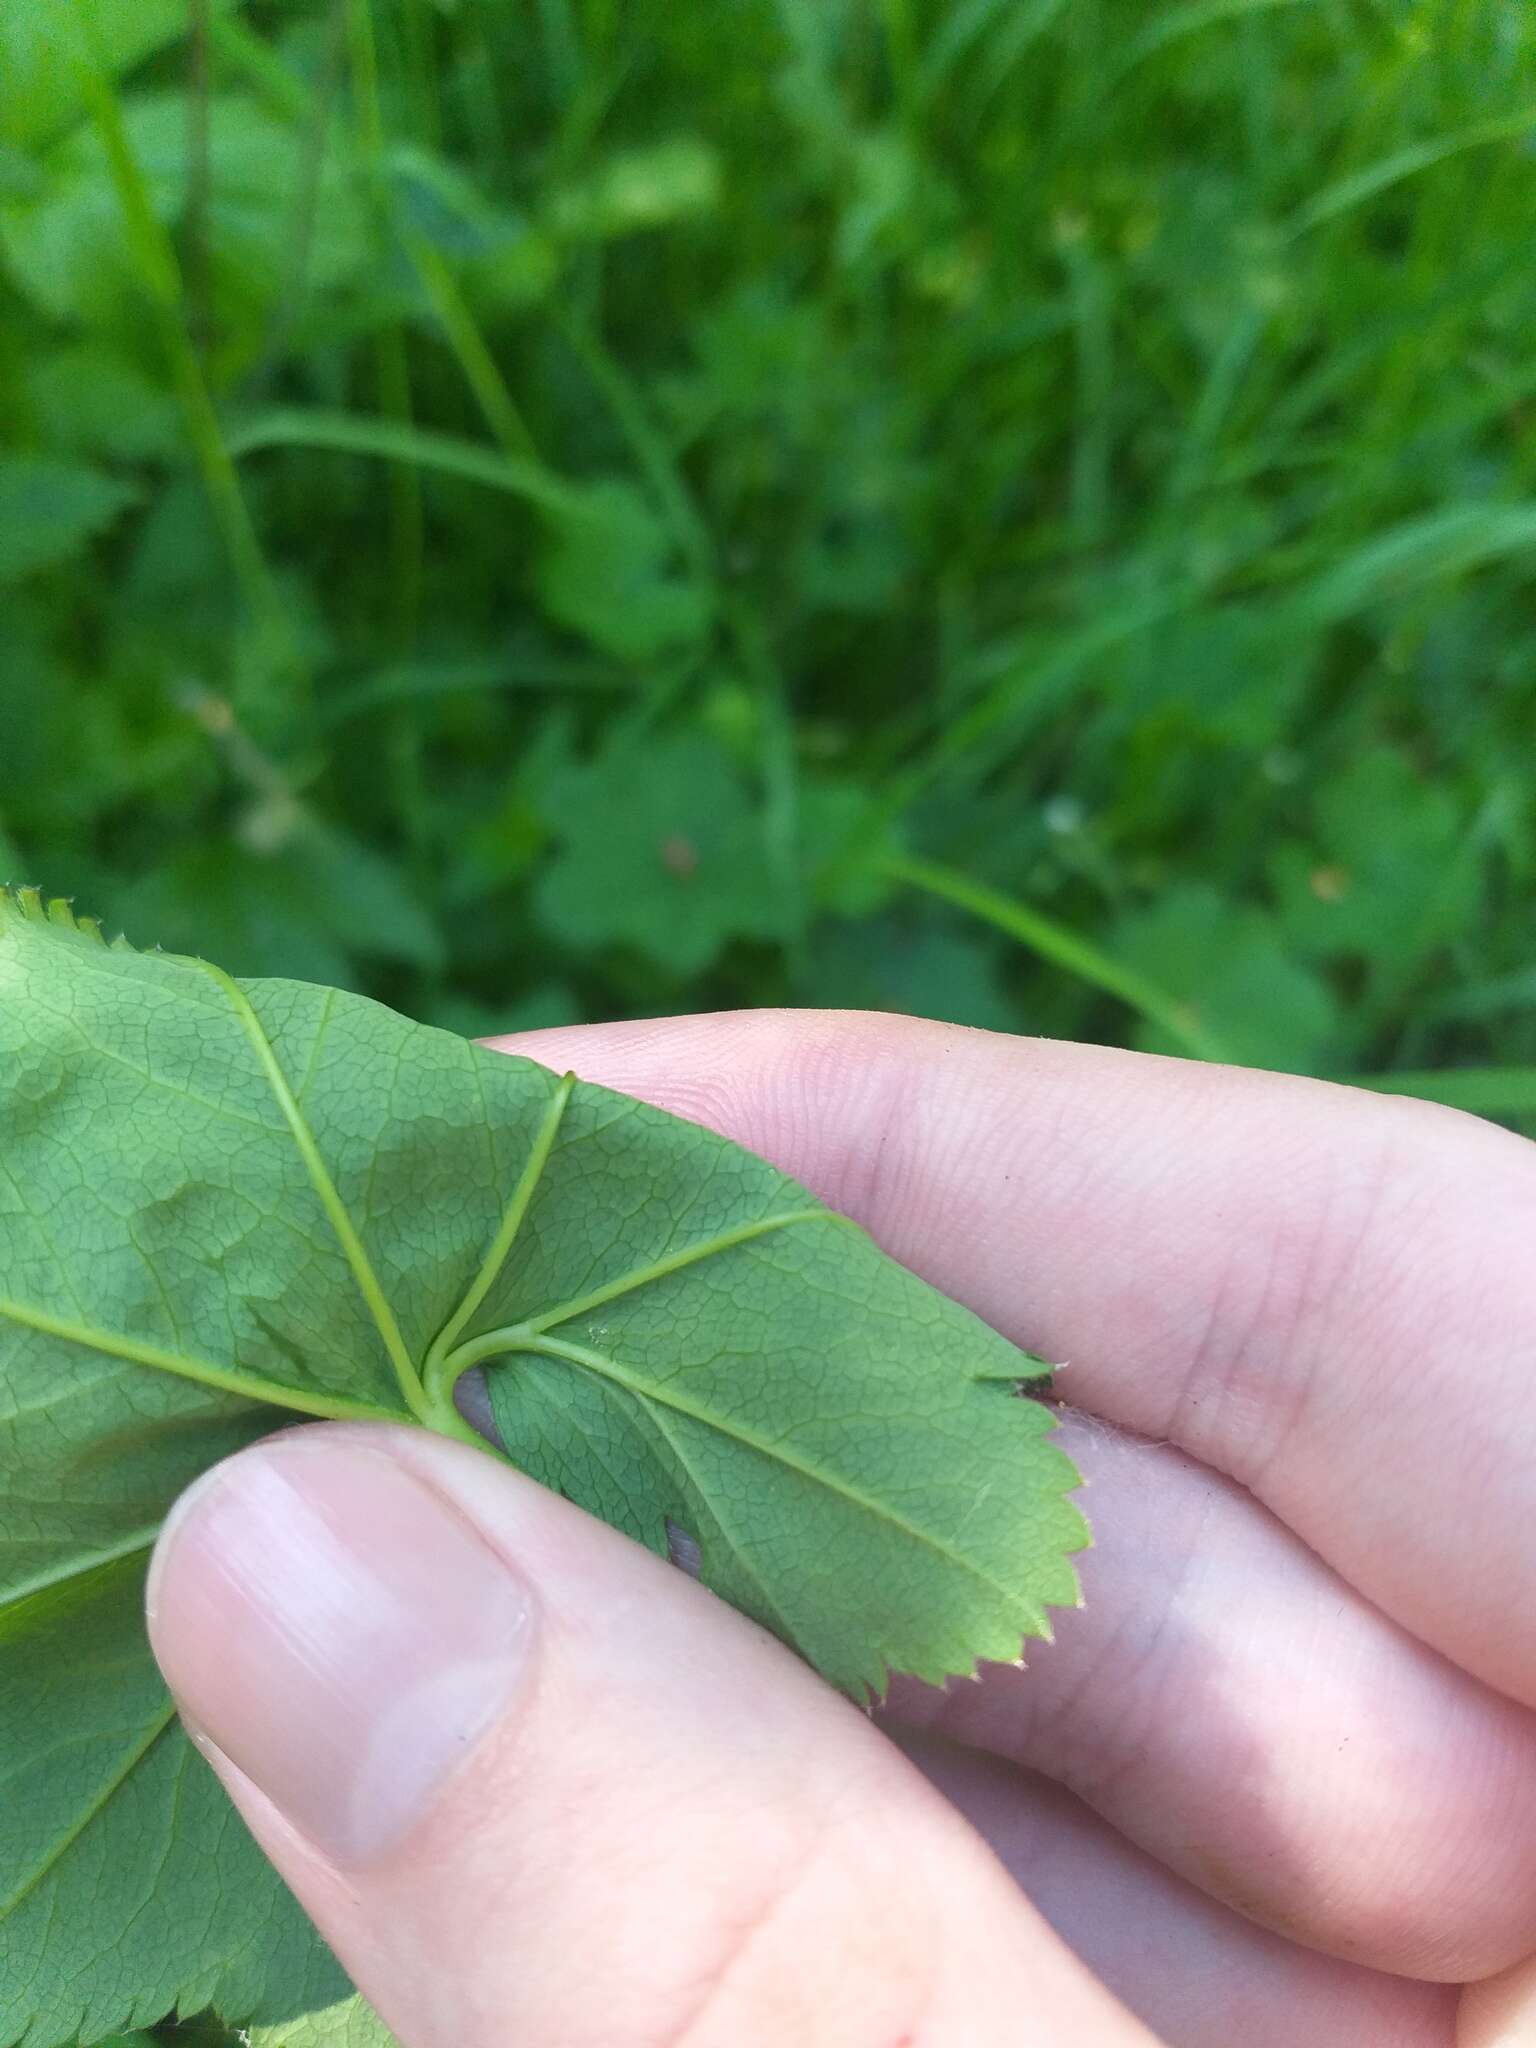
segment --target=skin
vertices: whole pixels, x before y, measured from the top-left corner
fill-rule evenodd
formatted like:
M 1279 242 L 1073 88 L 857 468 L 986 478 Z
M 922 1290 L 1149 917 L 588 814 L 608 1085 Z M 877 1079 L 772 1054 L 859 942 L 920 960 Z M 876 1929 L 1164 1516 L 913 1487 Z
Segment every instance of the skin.
M 261 1449 L 225 1467 L 221 1516 L 184 1513 L 162 1541 L 151 1630 L 166 1672 L 248 1822 L 407 2048 L 781 2048 L 936 2048 L 983 2043 L 1190 2048 L 1454 2048 L 1460 1984 L 1512 1973 L 1469 1998 L 1458 2048 L 1511 2048 L 1520 2040 L 1536 1932 L 1536 1338 L 1536 1148 L 1472 1117 L 1316 1083 L 877 1016 L 756 1013 L 532 1034 L 500 1044 L 691 1117 L 762 1153 L 864 1223 L 893 1255 L 1062 1370 L 1066 1446 L 1084 1474 L 1096 1548 L 1082 1560 L 1085 1606 L 1027 1661 L 939 1691 L 902 1682 L 876 1724 L 830 1694 L 778 1645 L 666 1566 L 470 1448 L 364 1424 L 308 1430 L 304 1486 L 346 1488 L 359 1456 L 411 1475 L 464 1519 L 537 1610 L 529 1677 L 401 1839 L 362 1860 L 328 1850 L 270 1794 L 305 1729 L 273 1705 L 253 1734 L 220 1674 L 237 1648 L 205 1593 Z

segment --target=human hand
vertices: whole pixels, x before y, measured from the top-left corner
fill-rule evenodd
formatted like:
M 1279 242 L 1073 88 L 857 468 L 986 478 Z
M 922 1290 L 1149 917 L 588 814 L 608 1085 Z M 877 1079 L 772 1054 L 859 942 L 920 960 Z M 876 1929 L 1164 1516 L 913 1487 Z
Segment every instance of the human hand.
M 1086 1476 L 1096 1547 L 1081 1562 L 1087 1606 L 1027 1660 L 941 1692 L 899 1682 L 879 1731 L 753 1626 L 665 1565 L 502 1465 L 422 1432 L 320 1425 L 249 1450 L 199 1485 L 163 1536 L 152 1583 L 152 1637 L 173 1689 L 251 1827 L 407 2048 L 991 2048 L 1144 2048 L 1156 2036 L 1179 2048 L 1451 2048 L 1458 1982 L 1505 1969 L 1536 1946 L 1536 1152 L 1522 1140 L 1454 1113 L 1278 1077 L 863 1016 L 748 1014 L 526 1035 L 505 1045 L 723 1130 L 862 1220 L 893 1255 L 1032 1350 L 1064 1360 L 1065 1445 Z M 1484 1997 L 1463 2048 L 1513 2045 Z

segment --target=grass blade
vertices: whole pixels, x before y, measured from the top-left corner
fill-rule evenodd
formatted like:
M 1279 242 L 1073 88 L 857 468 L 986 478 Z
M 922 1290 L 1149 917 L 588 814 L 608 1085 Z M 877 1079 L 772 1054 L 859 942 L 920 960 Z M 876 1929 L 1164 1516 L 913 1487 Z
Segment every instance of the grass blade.
M 113 84 L 82 31 L 77 42 L 76 60 L 81 89 L 104 150 L 129 250 L 140 281 L 153 310 L 189 438 L 237 579 L 249 609 L 274 648 L 292 661 L 296 653 L 284 610 L 253 523 L 202 366 L 188 330 L 185 285 L 172 238 L 155 211 L 147 184 L 133 151 Z
M 1536 1115 L 1536 1067 L 1484 1068 L 1469 1067 L 1457 1069 L 1349 1076 L 1347 1084 L 1379 1092 L 1430 1100 L 1469 1112 L 1495 1117 Z
M 933 863 L 905 857 L 892 857 L 881 863 L 881 871 L 891 879 L 949 903 L 993 926 L 1044 960 L 1122 1002 L 1172 1037 L 1190 1057 L 1221 1061 L 1226 1056 L 1218 1040 L 1203 1027 L 1185 1004 L 1057 921 L 977 881 Z
M 1296 212 L 1281 231 L 1285 239 L 1295 239 L 1373 197 L 1380 192 L 1458 154 L 1525 135 L 1536 125 L 1536 107 L 1479 122 L 1447 135 L 1398 150 L 1331 185 Z
M 630 692 L 634 680 L 620 670 L 546 656 L 527 658 L 510 654 L 469 657 L 451 661 L 420 661 L 394 666 L 330 692 L 317 713 L 316 727 L 328 733 L 377 711 L 398 709 L 402 705 L 461 695 L 478 696 L 492 691 Z
M 358 455 L 388 462 L 407 463 L 472 482 L 522 499 L 558 516 L 576 516 L 583 509 L 580 494 L 541 465 L 493 450 L 466 439 L 398 421 L 325 409 L 273 408 L 250 419 L 229 441 L 230 453 L 237 458 L 276 447 L 303 448 Z

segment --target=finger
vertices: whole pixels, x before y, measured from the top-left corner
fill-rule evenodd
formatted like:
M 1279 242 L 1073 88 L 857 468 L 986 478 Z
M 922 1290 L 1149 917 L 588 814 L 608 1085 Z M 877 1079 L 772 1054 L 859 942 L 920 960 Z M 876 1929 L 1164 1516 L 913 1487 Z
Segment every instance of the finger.
M 1469 1986 L 1461 1998 L 1454 2048 L 1536 2048 L 1536 1957 L 1531 1957 L 1497 1977 Z
M 1086 1605 L 1062 1626 L 1054 1643 L 1028 1646 L 1027 1669 L 987 1666 L 980 1683 L 956 1681 L 943 1691 L 898 1679 L 888 1712 L 901 1723 L 928 1727 L 1038 1769 L 1072 1789 L 1124 1833 L 1194 1883 L 1284 1934 L 1381 1970 L 1455 1982 L 1502 1968 L 1531 1948 L 1536 1926 L 1536 1716 L 1483 1687 L 1365 1603 L 1291 1533 L 1233 1483 L 1178 1453 L 1069 1416 L 1061 1441 L 1085 1477 L 1096 1546 L 1079 1561 Z
M 1164 1870 L 1055 1784 L 985 1756 L 924 1736 L 904 1735 L 901 1745 L 941 1790 L 975 1825 L 1050 1924 L 1104 1983 L 1161 2038 L 1186 2048 L 1451 2048 L 1456 1988 L 1416 1982 L 1313 1953 L 1236 1915 Z
M 745 1013 L 530 1035 L 498 1043 L 664 1105 L 753 1147 L 867 1224 L 892 1253 L 1028 1347 L 1071 1363 L 1070 1399 L 1142 1434 L 1171 1440 L 1244 1483 L 1364 1593 L 1460 1664 L 1536 1705 L 1536 1629 L 1509 1626 L 1536 1609 L 1536 1555 L 1529 1478 L 1536 1452 L 1536 1147 L 1481 1121 L 1430 1106 L 1279 1076 L 866 1015 Z
M 174 1515 L 158 1546 L 150 1593 L 152 1639 L 171 1687 L 259 1838 L 405 2048 L 615 2048 L 892 2047 L 1022 2040 L 1040 2048 L 1145 2048 L 1151 2040 L 1030 1911 L 980 1840 L 875 1729 L 776 1644 L 685 1577 L 486 1454 L 414 1431 L 326 1425 L 270 1440 L 214 1470 Z

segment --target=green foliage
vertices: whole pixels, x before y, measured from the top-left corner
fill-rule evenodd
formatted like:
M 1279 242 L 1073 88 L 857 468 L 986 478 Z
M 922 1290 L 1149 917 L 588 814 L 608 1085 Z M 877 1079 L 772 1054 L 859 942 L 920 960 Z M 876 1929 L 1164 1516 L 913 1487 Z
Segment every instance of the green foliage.
M 246 2030 L 245 2038 L 248 2048 L 395 2048 L 393 2038 L 361 1998 L 354 1997 L 335 2005 L 271 2027 L 257 2027 Z
M 1339 1020 L 1326 986 L 1298 959 L 1273 915 L 1255 906 L 1236 906 L 1202 883 L 1175 885 L 1155 902 L 1128 915 L 1115 931 L 1119 957 L 1150 975 L 1203 990 L 1201 1012 L 1207 1029 L 1216 1034 L 1224 1055 L 1241 1063 L 1264 1066 L 1324 1064 Z M 1167 1025 L 1150 1017 L 1138 1032 L 1138 1042 L 1151 1051 L 1180 1052 L 1189 1049 Z
M 0 457 L 0 587 L 84 553 L 90 540 L 114 521 L 137 494 L 129 484 L 89 467 L 48 458 Z
M 559 521 L 556 535 L 539 568 L 535 585 L 550 618 L 620 660 L 643 665 L 678 647 L 696 647 L 705 637 L 709 615 L 707 595 L 684 577 L 667 571 L 673 544 L 638 490 L 622 481 L 591 485 L 578 505 Z
M 1498 5 L 1145 7 L 1135 0 L 633 6 L 439 7 L 422 0 L 209 7 L 37 0 L 0 25 L 0 819 L 7 866 L 251 973 L 312 975 L 457 1023 L 807 1000 L 926 1008 L 978 1023 L 1217 1051 L 1314 1072 L 1536 1067 L 1536 993 L 1529 979 L 1536 817 L 1536 477 L 1527 224 L 1536 205 L 1536 19 Z
M 294 981 L 238 981 L 200 960 L 107 944 L 95 924 L 25 891 L 0 901 L 0 1785 L 8 1821 L 0 1863 L 0 2039 L 46 2048 L 181 2010 L 277 2024 L 337 2001 L 345 1984 L 191 1752 L 142 1637 L 143 1569 L 161 1519 L 189 1478 L 295 1415 L 411 1421 L 477 1442 L 452 1400 L 460 1377 L 482 1367 L 503 1446 L 518 1465 L 666 1556 L 671 1524 L 697 1540 L 702 1578 L 857 1696 L 882 1692 L 893 1668 L 937 1679 L 1014 1656 L 1077 1591 L 1069 1556 L 1086 1538 L 1047 1408 L 1016 1393 L 1045 1369 L 884 1257 L 867 1236 L 774 1169 L 695 1125 L 402 1018 L 367 999 Z
M 1484 0 L 1339 5 L 1071 0 L 637 0 L 494 9 L 421 0 L 32 0 L 0 10 L 0 877 L 47 879 L 125 924 L 253 975 L 333 983 L 466 1033 L 735 1003 L 861 1004 L 1346 1075 L 1536 1125 L 1536 631 L 1536 271 L 1536 14 Z M 141 1373 L 142 1467 L 92 1494 L 104 1598 L 127 1598 L 128 1543 L 223 1439 L 161 1427 L 188 1391 Z M 252 1981 L 304 1937 L 257 1873 L 242 1901 L 191 1863 L 186 1894 L 226 1915 L 222 1951 L 179 1969 L 187 1998 Z M 639 1498 L 672 1514 L 685 1480 L 653 1429 L 629 1446 Z M 118 1756 L 148 1735 L 151 1676 L 127 1656 Z M 545 1455 L 567 1457 L 572 1414 L 539 1383 Z M 86 1920 L 128 1910 L 131 1884 L 106 1872 Z M 89 1713 L 32 1699 L 8 1667 L 5 1712 Z M 573 1379 L 599 1427 L 626 1398 Z
M 704 734 L 693 733 L 642 743 L 623 737 L 590 762 L 558 764 L 549 771 L 543 787 L 544 816 L 557 848 L 539 880 L 538 907 L 551 932 L 577 950 L 625 942 L 661 967 L 692 976 L 710 965 L 734 935 L 774 936 L 778 923 L 774 886 L 755 809 L 743 776 L 727 751 Z

